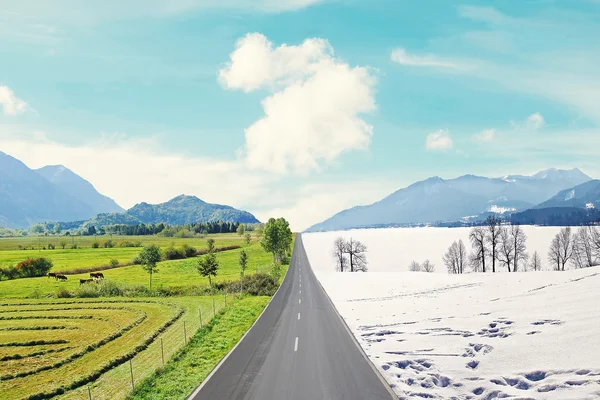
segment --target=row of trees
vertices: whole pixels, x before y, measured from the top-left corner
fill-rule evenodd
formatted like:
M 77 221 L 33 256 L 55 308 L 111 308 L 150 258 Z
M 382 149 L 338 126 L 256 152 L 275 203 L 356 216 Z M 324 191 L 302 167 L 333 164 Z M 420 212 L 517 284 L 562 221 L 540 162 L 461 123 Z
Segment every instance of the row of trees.
M 336 261 L 336 270 L 340 272 L 348 271 L 353 272 L 364 272 L 368 271 L 366 254 L 367 252 L 367 246 L 361 242 L 352 238 L 346 240 L 342 237 L 338 237 L 334 243 L 333 256 Z
M 537 271 L 542 269 L 542 258 L 537 251 L 530 256 L 527 252 L 527 236 L 521 226 L 516 224 L 505 225 L 497 218 L 490 215 L 485 226 L 479 226 L 472 228 L 468 237 L 473 250 L 469 254 L 463 241 L 455 241 L 444 255 L 443 260 L 449 273 L 458 274 L 464 273 L 469 268 L 475 272 L 487 272 L 490 266 L 493 273 L 500 267 L 506 268 L 510 273 L 528 269 Z M 586 226 L 580 228 L 575 234 L 570 227 L 564 228 L 556 235 L 551 244 L 547 258 L 555 270 L 563 271 L 569 263 L 576 268 L 582 268 L 600 265 L 600 227 L 592 226 Z

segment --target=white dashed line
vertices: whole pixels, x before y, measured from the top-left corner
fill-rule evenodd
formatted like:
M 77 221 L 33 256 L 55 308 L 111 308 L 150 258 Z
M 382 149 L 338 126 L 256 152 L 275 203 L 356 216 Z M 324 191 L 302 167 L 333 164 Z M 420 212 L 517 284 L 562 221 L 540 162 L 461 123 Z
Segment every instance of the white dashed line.
M 300 320 L 300 313 L 298 313 L 298 320 Z
M 294 348 L 294 352 L 297 352 L 298 348 L 298 337 L 296 337 L 295 342 Z
M 301 304 L 301 299 L 299 299 L 299 304 Z

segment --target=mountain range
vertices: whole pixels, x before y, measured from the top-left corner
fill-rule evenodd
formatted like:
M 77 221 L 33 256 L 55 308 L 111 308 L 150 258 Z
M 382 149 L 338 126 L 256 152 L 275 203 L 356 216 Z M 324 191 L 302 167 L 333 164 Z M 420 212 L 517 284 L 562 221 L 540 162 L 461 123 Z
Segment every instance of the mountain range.
M 207 203 L 193 196 L 179 196 L 165 203 L 155 205 L 144 203 L 138 204 L 126 211 L 113 200 L 99 193 L 92 184 L 62 165 L 48 166 L 35 170 L 29 168 L 22 161 L 0 151 L 0 226 L 10 228 L 27 228 L 34 224 L 43 222 L 78 221 L 64 225 L 75 226 L 124 224 L 131 225 L 143 223 L 149 224 L 161 222 L 174 225 L 221 221 L 228 222 L 253 223 L 259 222 L 252 214 L 224 205 Z
M 455 221 L 470 221 L 479 219 L 491 214 L 509 214 L 537 207 L 560 207 L 559 203 L 564 203 L 563 207 L 584 207 L 598 206 L 600 185 L 578 169 L 566 170 L 548 169 L 531 176 L 513 175 L 497 178 L 491 178 L 469 175 L 447 180 L 437 177 L 430 178 L 399 190 L 371 205 L 354 207 L 340 212 L 325 221 L 310 227 L 307 231 L 326 231 L 368 227 L 441 223 Z

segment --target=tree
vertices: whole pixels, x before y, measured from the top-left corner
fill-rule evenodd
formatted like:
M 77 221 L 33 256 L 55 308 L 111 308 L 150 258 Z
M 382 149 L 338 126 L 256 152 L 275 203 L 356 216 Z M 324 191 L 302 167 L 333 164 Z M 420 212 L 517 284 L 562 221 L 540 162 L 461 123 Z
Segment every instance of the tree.
M 498 254 L 498 247 L 500 240 L 501 229 L 500 228 L 500 221 L 497 217 L 493 216 L 489 216 L 487 219 L 487 236 L 486 241 L 491 246 L 490 248 L 492 263 L 492 272 L 496 272 L 496 263 Z
M 289 252 L 291 248 L 291 244 L 293 239 L 293 235 L 288 222 L 283 218 L 273 219 L 275 218 L 270 218 L 264 228 L 264 236 L 261 241 L 261 245 L 265 251 L 272 253 L 274 261 L 277 264 L 282 263 L 285 257 Z
M 64 248 L 65 250 L 65 248 L 67 244 L 68 243 L 64 240 L 61 240 L 60 243 L 59 243 L 63 250 Z
M 542 261 L 540 256 L 538 252 L 536 251 L 535 251 L 532 256 L 530 265 L 530 269 L 534 271 L 540 271 L 542 268 Z
M 554 269 L 557 271 L 561 271 L 561 249 L 560 238 L 558 234 L 557 234 L 552 241 L 551 244 L 548 255 L 548 259 L 551 265 L 554 265 Z
M 526 252 L 527 248 L 526 246 L 527 236 L 521 226 L 517 224 L 511 224 L 510 228 L 510 232 L 513 243 L 514 251 L 514 266 L 513 271 L 516 272 L 519 266 L 519 262 L 521 261 L 525 262 L 525 267 L 528 258 L 528 254 Z
M 217 276 L 218 270 L 219 265 L 215 253 L 211 252 L 200 258 L 198 262 L 197 269 L 200 275 L 206 278 L 208 278 L 210 287 L 212 287 L 212 277 Z
M 464 267 L 466 263 L 467 257 L 467 251 L 463 241 L 461 239 L 459 242 L 455 242 L 449 247 L 447 252 L 443 257 L 444 264 L 445 264 L 450 274 L 460 274 L 464 273 Z
M 250 233 L 245 233 L 244 238 L 245 244 L 248 245 L 252 242 L 251 241 L 252 238 Z
M 471 264 L 474 271 L 480 270 L 485 273 L 486 271 L 486 258 L 487 254 L 486 247 L 486 232 L 484 227 L 474 227 L 471 231 L 469 237 L 473 248 L 473 252 L 471 258 Z
M 355 272 L 360 271 L 365 272 L 368 270 L 367 265 L 366 253 L 368 247 L 361 242 L 350 238 L 345 247 L 345 252 L 348 256 L 350 272 Z
M 338 237 L 334 242 L 333 252 L 332 254 L 336 262 L 336 271 L 343 272 L 348 262 L 346 255 L 346 249 L 347 243 L 342 237 Z
M 506 266 L 509 272 L 511 272 L 511 267 L 515 259 L 515 252 L 514 243 L 507 227 L 500 227 L 500 237 L 498 249 L 497 256 L 498 261 L 502 263 L 502 265 Z
M 248 258 L 247 253 L 243 250 L 241 250 L 240 253 L 239 257 L 240 273 L 240 279 L 243 279 L 245 270 L 247 268 Z
M 243 236 L 245 232 L 245 228 L 244 224 L 240 224 L 237 228 L 236 231 L 239 236 Z
M 422 270 L 425 272 L 431 273 L 435 271 L 435 265 L 430 262 L 428 259 L 424 261 L 422 265 Z
M 149 286 L 152 290 L 152 276 L 154 273 L 158 273 L 157 264 L 161 261 L 162 257 L 160 248 L 156 245 L 151 245 L 143 248 L 138 257 L 141 265 L 144 270 L 149 274 L 150 278 L 150 282 Z
M 575 268 L 586 268 L 594 266 L 598 264 L 593 238 L 593 227 L 583 227 L 575 234 L 573 242 L 573 254 L 572 263 Z
M 414 272 L 420 272 L 421 270 L 421 266 L 418 262 L 414 261 L 413 260 L 409 266 L 409 271 Z
M 573 255 L 573 242 L 572 231 L 571 227 L 567 227 L 560 230 L 558 237 L 559 237 L 561 270 L 564 271 L 566 265 L 571 259 Z
M 211 238 L 208 238 L 206 242 L 207 242 L 207 249 L 208 253 L 214 253 L 215 249 L 215 240 Z

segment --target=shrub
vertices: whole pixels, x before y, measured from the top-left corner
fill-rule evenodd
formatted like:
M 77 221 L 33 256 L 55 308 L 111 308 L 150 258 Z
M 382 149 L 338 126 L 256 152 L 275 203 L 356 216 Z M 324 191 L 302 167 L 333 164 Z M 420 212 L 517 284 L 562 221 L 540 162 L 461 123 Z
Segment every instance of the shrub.
M 182 248 L 186 257 L 188 258 L 196 256 L 197 250 L 193 247 L 190 246 L 186 244 L 184 244 Z
M 50 250 L 54 250 L 55 248 L 56 247 L 52 244 L 48 244 L 48 249 Z
M 278 277 L 277 279 L 270 275 L 262 273 L 245 276 L 243 279 L 226 284 L 224 289 L 231 293 L 238 293 L 242 291 L 246 294 L 257 296 L 270 296 L 274 295 L 278 287 Z
M 14 265 L 9 265 L 8 267 L 0 268 L 0 280 L 10 280 L 15 279 L 19 277 L 19 273 L 17 269 Z
M 76 244 L 72 244 L 70 248 L 73 249 L 77 249 L 78 248 Z
M 55 296 L 58 298 L 69 298 L 73 297 L 72 293 L 65 288 L 60 288 L 55 291 Z
M 168 247 L 164 252 L 164 256 L 166 260 L 170 260 L 185 259 L 186 257 L 185 251 L 182 249 L 176 249 L 173 247 Z
M 115 247 L 115 245 L 113 241 L 111 240 L 107 240 L 109 241 L 104 242 L 104 247 L 107 248 L 111 248 Z
M 45 276 L 49 272 L 53 265 L 49 259 L 43 258 L 38 258 L 36 259 L 30 259 L 20 262 L 16 267 L 19 277 L 32 277 Z
M 282 273 L 282 269 L 281 264 L 276 264 L 278 263 L 274 264 L 270 267 L 270 274 L 274 279 L 278 281 L 281 277 Z
M 119 266 L 119 261 L 116 259 L 111 259 L 109 262 L 109 266 L 113 268 L 115 268 Z
M 96 249 L 100 247 L 100 243 L 98 241 L 94 241 L 92 244 L 92 248 Z

